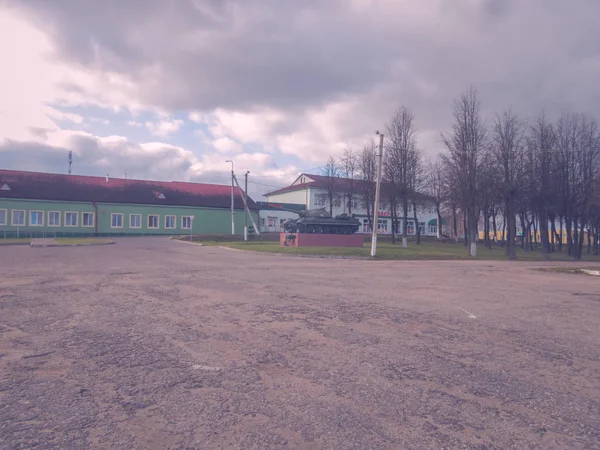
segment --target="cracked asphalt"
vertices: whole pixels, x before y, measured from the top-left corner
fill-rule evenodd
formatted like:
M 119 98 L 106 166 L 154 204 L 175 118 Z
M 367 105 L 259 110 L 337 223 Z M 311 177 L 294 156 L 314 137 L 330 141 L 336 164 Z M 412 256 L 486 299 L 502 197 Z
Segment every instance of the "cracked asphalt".
M 0 448 L 191 449 L 267 449 L 294 448 L 305 449 L 554 448 L 577 449 L 600 448 L 600 283 L 597 278 L 529 270 L 544 264 L 458 261 L 384 262 L 289 257 L 239 252 L 176 242 L 163 238 L 128 238 L 109 246 L 61 248 L 0 247 Z

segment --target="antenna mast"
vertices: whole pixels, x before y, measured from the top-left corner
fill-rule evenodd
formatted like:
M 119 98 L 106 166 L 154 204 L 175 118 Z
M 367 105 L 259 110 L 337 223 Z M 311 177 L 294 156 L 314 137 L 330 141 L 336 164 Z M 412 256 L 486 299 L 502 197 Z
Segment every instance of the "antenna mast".
M 69 165 L 68 174 L 71 175 L 72 169 L 72 151 L 69 151 L 68 157 L 68 161 Z

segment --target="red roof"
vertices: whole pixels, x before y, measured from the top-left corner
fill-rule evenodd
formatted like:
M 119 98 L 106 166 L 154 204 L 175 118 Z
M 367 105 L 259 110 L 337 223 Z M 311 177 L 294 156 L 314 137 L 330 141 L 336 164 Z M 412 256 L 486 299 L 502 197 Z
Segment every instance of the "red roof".
M 330 185 L 331 181 L 331 177 L 321 175 L 305 174 L 300 174 L 314 181 L 311 181 L 288 186 L 263 195 L 268 196 L 275 195 L 302 190 L 308 187 L 327 189 Z M 368 187 L 373 185 L 374 183 L 363 180 L 338 177 L 334 177 L 335 182 L 334 186 L 336 191 L 343 191 L 347 192 L 351 190 L 356 193 L 363 191 Z M 418 193 L 418 197 L 422 200 L 433 200 L 433 197 L 426 194 Z M 383 188 L 387 183 L 382 183 Z
M 0 180 L 9 184 L 12 190 L 0 192 L 0 198 L 5 197 L 19 198 L 94 201 L 112 201 L 118 203 L 148 203 L 190 206 L 225 207 L 230 206 L 231 192 L 231 186 L 224 185 L 176 181 L 170 182 L 117 178 L 89 176 L 58 174 L 0 169 Z M 235 208 L 243 208 L 240 191 L 237 187 L 234 192 Z M 251 209 L 255 209 L 256 205 L 252 199 L 247 198 Z M 160 198 L 160 192 L 164 195 L 165 199 Z

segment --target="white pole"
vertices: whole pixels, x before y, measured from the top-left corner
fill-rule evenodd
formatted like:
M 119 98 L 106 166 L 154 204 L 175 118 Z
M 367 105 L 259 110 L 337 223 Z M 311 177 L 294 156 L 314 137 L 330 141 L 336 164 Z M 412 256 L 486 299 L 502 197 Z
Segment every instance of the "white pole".
M 247 197 L 243 196 L 241 193 L 242 190 L 236 177 L 234 177 L 234 179 L 240 193 L 242 200 L 243 201 L 245 206 L 248 210 L 249 214 L 248 214 L 252 224 L 256 233 L 256 234 L 260 235 L 260 232 L 257 225 L 254 220 L 254 219 L 250 213 L 249 207 L 247 205 Z
M 192 235 L 193 225 L 193 221 L 195 217 L 195 215 L 191 215 L 193 216 L 190 216 L 190 242 L 192 242 Z
M 383 147 L 383 143 L 384 135 L 378 131 L 376 132 L 380 137 L 379 149 L 378 158 L 377 175 L 376 182 L 376 189 L 374 207 L 374 212 L 372 232 L 371 258 L 376 256 L 377 235 L 378 231 L 378 214 L 380 193 L 381 175 L 382 165 Z
M 244 200 L 245 198 L 244 207 L 245 208 L 244 215 L 244 241 L 248 241 L 248 223 L 247 225 L 249 210 L 248 212 L 247 201 L 248 179 L 249 170 L 245 174 L 245 181 Z
M 234 202 L 234 164 L 232 160 L 228 160 L 225 162 L 230 162 L 232 167 L 231 172 L 231 217 L 232 235 L 235 235 L 235 223 Z

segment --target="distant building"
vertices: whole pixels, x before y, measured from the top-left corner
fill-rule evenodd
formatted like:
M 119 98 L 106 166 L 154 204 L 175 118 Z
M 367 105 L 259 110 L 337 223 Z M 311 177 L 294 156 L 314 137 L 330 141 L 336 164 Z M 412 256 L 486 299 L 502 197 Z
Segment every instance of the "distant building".
M 261 233 L 272 232 L 283 232 L 284 230 L 283 225 L 286 220 L 292 219 L 296 219 L 299 217 L 298 212 L 305 209 L 304 205 L 290 203 L 260 202 L 256 202 L 257 206 L 259 209 L 259 230 Z
M 231 186 L 184 182 L 167 182 L 71 175 L 5 170 L 0 170 L 0 237 L 99 235 L 134 235 L 227 234 L 231 234 Z M 244 206 L 240 191 L 236 189 L 234 198 L 236 234 L 243 234 Z M 252 199 L 248 198 L 249 207 L 254 218 L 258 221 L 258 207 Z
M 329 212 L 329 187 L 333 180 L 329 177 L 303 173 L 289 186 L 264 194 L 268 203 L 294 204 L 304 209 L 326 208 Z M 333 178 L 335 196 L 334 194 L 332 209 L 334 215 L 345 213 L 352 213 L 362 223 L 358 233 L 370 233 L 369 219 L 366 206 L 361 191 L 364 191 L 366 182 L 361 180 L 352 180 L 345 178 Z M 421 236 L 438 236 L 438 220 L 434 202 L 432 197 L 422 194 L 417 194 L 418 198 L 417 207 L 417 219 Z M 383 194 L 380 204 L 378 227 L 378 232 L 385 234 L 392 234 L 392 219 L 391 209 Z M 409 205 L 407 235 L 413 235 L 417 234 L 412 205 Z M 402 234 L 403 212 L 399 206 L 396 234 Z

